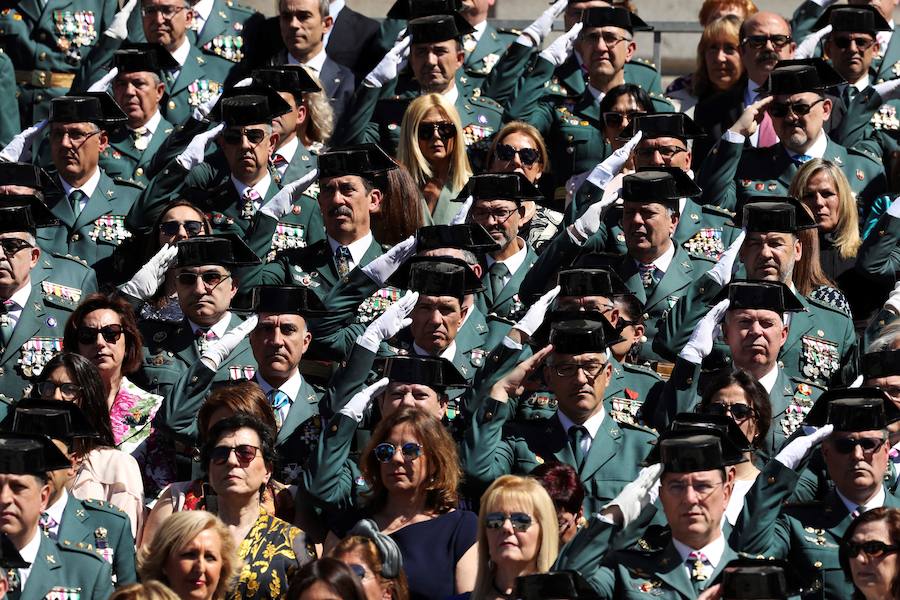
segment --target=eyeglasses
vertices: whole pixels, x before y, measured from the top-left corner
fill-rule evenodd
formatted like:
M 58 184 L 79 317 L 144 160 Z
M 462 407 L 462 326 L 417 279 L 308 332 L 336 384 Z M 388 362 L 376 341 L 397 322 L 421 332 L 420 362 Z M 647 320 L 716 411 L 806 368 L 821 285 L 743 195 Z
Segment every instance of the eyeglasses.
M 876 40 L 870 37 L 837 36 L 836 36 L 831 39 L 838 48 L 844 50 L 850 48 L 851 44 L 855 44 L 858 50 L 863 52 L 867 50 L 875 44 Z
M 513 213 L 517 212 L 519 208 L 513 209 L 504 209 L 500 208 L 496 209 L 486 209 L 479 208 L 475 209 L 472 209 L 470 213 L 474 220 L 479 221 L 488 221 L 492 216 L 497 222 L 504 223 L 509 219 Z
M 168 221 L 160 223 L 159 229 L 162 234 L 169 236 L 173 236 L 177 235 L 181 227 L 183 226 L 188 237 L 197 237 L 203 232 L 203 225 L 202 221 L 190 220 L 188 221 Z
M 742 421 L 755 414 L 755 410 L 747 404 L 735 404 L 729 405 L 722 403 L 711 403 L 706 408 L 704 412 L 707 414 L 724 416 L 729 414 L 736 421 Z
M 838 453 L 847 455 L 853 453 L 857 445 L 862 449 L 864 453 L 871 453 L 876 451 L 883 445 L 886 440 L 882 438 L 840 438 L 832 440 L 835 449 Z
M 630 38 L 617 35 L 613 32 L 602 31 L 598 32 L 591 32 L 583 35 L 582 39 L 595 46 L 601 39 L 607 48 L 611 49 L 619 43 L 623 41 L 630 41 Z
M 245 136 L 251 144 L 256 145 L 262 142 L 266 135 L 266 131 L 262 129 L 252 129 L 244 128 L 238 129 L 227 129 L 223 131 L 222 136 L 224 143 L 231 145 L 238 145 L 242 143 L 242 140 Z
M 101 133 L 101 130 L 97 129 L 89 132 L 84 132 L 75 130 L 55 129 L 50 132 L 50 137 L 51 141 L 58 143 L 62 142 L 67 135 L 72 144 L 79 145 L 83 143 L 89 138 Z
M 605 367 L 607 363 L 595 362 L 578 364 L 574 363 L 564 363 L 552 366 L 555 373 L 561 377 L 574 377 L 579 370 L 583 371 L 588 378 L 592 379 L 596 378 Z
M 179 273 L 176 277 L 176 282 L 181 285 L 188 286 L 195 286 L 198 278 L 201 278 L 204 284 L 208 288 L 213 289 L 226 279 L 230 278 L 230 274 L 224 273 L 213 270 L 201 273 L 191 272 L 185 272 Z
M 221 465 L 226 463 L 232 452 L 234 452 L 236 458 L 241 467 L 245 467 L 255 459 L 259 448 L 255 446 L 247 444 L 242 444 L 234 447 L 228 446 L 217 446 L 210 452 L 210 459 L 214 465 Z
M 646 111 L 634 110 L 632 111 L 624 111 L 626 112 L 614 111 L 604 112 L 602 116 L 605 126 L 609 128 L 619 128 L 623 126 L 626 120 L 631 121 L 636 116 L 646 114 Z
M 531 166 L 540 160 L 540 155 L 537 149 L 531 148 L 526 148 L 516 149 L 506 144 L 499 144 L 496 148 L 496 154 L 498 159 L 505 161 L 512 161 L 517 153 L 523 165 L 527 166 Z
M 741 41 L 742 45 L 748 45 L 755 49 L 760 49 L 766 46 L 768 42 L 771 42 L 774 48 L 780 49 L 792 41 L 792 37 L 789 35 L 778 34 L 776 35 L 751 35 L 746 37 Z
M 523 532 L 529 529 L 533 522 L 533 518 L 527 514 L 519 512 L 509 513 L 493 512 L 495 513 L 488 513 L 485 517 L 485 527 L 488 529 L 501 529 L 508 518 L 514 531 Z
M 888 553 L 896 552 L 900 547 L 897 545 L 890 545 L 880 541 L 873 540 L 859 543 L 849 542 L 845 543 L 845 548 L 848 558 L 855 559 L 861 552 L 866 554 L 869 558 L 876 558 Z
M 688 489 L 693 489 L 696 494 L 701 498 L 705 498 L 714 492 L 716 488 L 724 484 L 724 482 L 715 483 L 703 482 L 699 482 L 691 484 L 679 481 L 675 481 L 665 485 L 666 491 L 671 495 L 677 497 L 682 497 L 687 493 Z
M 457 132 L 456 126 L 452 122 L 446 121 L 434 122 L 420 123 L 418 127 L 417 134 L 419 139 L 424 141 L 429 140 L 435 135 L 442 140 L 447 140 L 455 136 Z
M 402 453 L 404 460 L 415 461 L 422 453 L 422 447 L 419 443 L 409 442 L 403 444 L 398 447 L 390 443 L 385 442 L 379 444 L 374 448 L 373 453 L 376 459 L 382 463 L 387 463 L 392 460 L 398 450 Z
M 163 6 L 157 6 L 141 7 L 141 15 L 144 17 L 154 17 L 157 15 L 162 15 L 164 19 L 169 20 L 186 8 L 185 6 L 161 5 Z
M 122 324 L 111 324 L 99 328 L 84 326 L 79 326 L 76 331 L 78 342 L 82 344 L 90 344 L 95 343 L 98 335 L 102 335 L 104 341 L 111 344 L 118 342 L 124 331 Z
M 61 397 L 65 400 L 74 400 L 80 398 L 83 388 L 77 384 L 69 383 L 56 384 L 56 383 L 49 381 L 37 383 L 36 388 L 41 398 L 48 399 L 53 398 L 57 389 L 59 389 Z
M 658 152 L 664 160 L 668 160 L 672 158 L 676 155 L 682 152 L 687 152 L 686 148 L 675 146 L 644 146 L 635 149 L 635 154 L 640 157 L 645 158 L 649 158 L 654 156 Z
M 768 106 L 768 110 L 771 116 L 777 118 L 785 118 L 791 111 L 795 116 L 800 117 L 807 115 L 815 105 L 824 102 L 825 98 L 821 98 L 810 104 L 800 102 L 794 103 L 772 103 Z
M 0 247 L 2 247 L 4 253 L 7 257 L 11 257 L 26 248 L 34 248 L 31 244 L 24 240 L 13 238 L 0 239 Z

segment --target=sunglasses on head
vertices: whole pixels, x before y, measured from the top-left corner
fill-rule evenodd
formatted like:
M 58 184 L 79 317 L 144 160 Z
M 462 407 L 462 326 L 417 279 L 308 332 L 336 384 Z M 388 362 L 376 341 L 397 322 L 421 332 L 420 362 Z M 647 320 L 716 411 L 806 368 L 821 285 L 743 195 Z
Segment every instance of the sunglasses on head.
M 243 129 L 226 129 L 222 134 L 222 138 L 225 143 L 231 145 L 238 145 L 242 143 L 242 138 L 246 137 L 251 144 L 256 145 L 264 140 L 266 133 L 264 129 L 249 129 L 245 128 Z
M 527 514 L 519 512 L 509 513 L 493 512 L 495 513 L 488 513 L 485 517 L 485 527 L 488 529 L 501 529 L 508 518 L 511 525 L 514 530 L 520 532 L 525 531 L 531 527 L 533 520 L 531 516 Z
M 220 284 L 221 282 L 230 277 L 230 275 L 216 271 L 207 271 L 202 273 L 188 272 L 179 273 L 176 278 L 177 283 L 187 286 L 195 286 L 198 277 L 202 279 L 203 283 L 207 286 L 214 287 Z
M 446 121 L 423 123 L 419 124 L 417 133 L 419 139 L 424 141 L 432 139 L 435 133 L 440 140 L 447 140 L 455 136 L 457 132 L 456 126 L 452 122 Z
M 210 452 L 210 459 L 214 464 L 219 465 L 225 464 L 233 451 L 239 463 L 242 467 L 247 465 L 254 460 L 259 448 L 248 444 L 242 444 L 234 447 L 228 446 L 217 446 Z
M 824 102 L 825 98 L 821 98 L 810 104 L 800 102 L 794 103 L 780 103 L 772 102 L 768 107 L 768 111 L 772 117 L 783 118 L 790 112 L 799 117 L 807 115 L 815 105 Z
M 531 148 L 526 148 L 516 149 L 506 144 L 499 144 L 496 148 L 496 154 L 499 159 L 505 161 L 512 161 L 518 153 L 518 155 L 523 165 L 530 166 L 539 161 L 540 157 L 538 150 Z
M 97 335 L 101 335 L 106 343 L 116 343 L 120 338 L 124 332 L 123 328 L 121 324 L 111 324 L 99 328 L 83 326 L 79 326 L 76 331 L 79 343 L 86 344 L 96 343 Z
M 788 35 L 779 34 L 781 35 L 751 35 L 746 37 L 742 40 L 742 44 L 748 45 L 755 49 L 760 49 L 766 46 L 767 42 L 771 41 L 774 48 L 780 49 L 792 41 L 792 37 Z
M 2 247 L 3 251 L 6 256 L 11 256 L 26 248 L 34 248 L 31 244 L 24 240 L 16 238 L 5 238 L 0 240 L 0 247 Z
M 160 222 L 160 230 L 164 235 L 171 236 L 177 235 L 181 227 L 183 226 L 188 237 L 197 237 L 203 232 L 203 223 L 200 221 L 191 220 L 187 221 L 173 221 Z
M 857 48 L 861 51 L 865 51 L 874 45 L 876 41 L 875 39 L 864 37 L 841 36 L 839 37 L 834 37 L 833 40 L 834 44 L 840 49 L 846 49 L 850 48 L 851 44 L 855 42 Z
M 885 554 L 894 552 L 900 549 L 899 545 L 890 545 L 880 541 L 872 540 L 859 543 L 849 542 L 845 543 L 845 549 L 848 557 L 852 559 L 856 558 L 861 552 L 872 558 L 880 557 Z
M 387 463 L 391 461 L 398 450 L 402 453 L 403 459 L 411 461 L 417 459 L 422 453 L 422 447 L 419 443 L 409 442 L 405 443 L 398 447 L 390 443 L 385 442 L 379 444 L 374 448 L 373 453 L 376 459 L 382 463 Z
M 834 449 L 839 453 L 844 454 L 851 454 L 855 449 L 857 445 L 862 449 L 864 453 L 870 453 L 876 451 L 883 445 L 886 440 L 882 438 L 841 438 L 833 440 Z
M 646 114 L 645 111 L 633 110 L 635 111 L 627 111 L 623 112 L 615 111 L 604 112 L 602 116 L 605 126 L 611 128 L 619 128 L 623 126 L 626 118 L 630 121 L 636 116 Z
M 735 420 L 743 420 L 753 415 L 754 411 L 749 405 L 743 404 L 738 404 L 728 405 L 721 403 L 711 403 L 706 408 L 705 412 L 708 414 L 725 416 L 730 414 L 731 417 Z

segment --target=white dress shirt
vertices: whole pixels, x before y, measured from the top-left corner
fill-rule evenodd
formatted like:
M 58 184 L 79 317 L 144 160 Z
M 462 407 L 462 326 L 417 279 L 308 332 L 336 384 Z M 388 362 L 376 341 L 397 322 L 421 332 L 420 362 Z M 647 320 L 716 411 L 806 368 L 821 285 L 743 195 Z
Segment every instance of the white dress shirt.
M 10 331 L 14 330 L 31 293 L 32 285 L 29 277 L 27 281 L 9 298 L 11 304 L 7 306 L 7 315 L 10 325 Z
M 818 137 L 811 147 L 806 150 L 805 154 L 813 158 L 818 158 L 820 159 L 824 157 L 827 146 L 828 138 L 824 131 L 821 131 Z M 799 154 L 785 147 L 785 150 L 792 159 L 797 156 L 799 156 Z
M 299 140 L 295 135 L 290 141 L 286 143 L 281 147 L 275 150 L 274 154 L 279 155 L 286 161 L 284 165 L 276 168 L 280 176 L 283 176 L 299 147 Z
M 505 265 L 508 270 L 508 274 L 503 277 L 503 284 L 506 285 L 524 263 L 527 256 L 527 246 L 524 240 L 517 238 L 516 243 L 521 245 L 520 249 L 514 254 L 508 258 L 500 261 L 494 260 L 491 256 L 487 256 L 486 260 L 488 269 L 489 270 L 495 262 L 499 262 Z
M 771 370 L 757 381 L 763 386 L 766 391 L 771 394 L 773 388 L 778 377 L 779 370 L 776 364 Z
M 214 4 L 214 0 L 199 0 L 191 6 L 191 8 L 194 14 L 191 28 L 200 34 L 213 9 Z
M 726 544 L 724 535 L 719 535 L 716 539 L 706 546 L 697 550 L 706 556 L 713 570 L 715 570 L 720 562 L 725 551 Z M 696 551 L 673 537 L 672 541 L 675 548 L 681 558 L 689 579 L 692 579 L 692 570 L 686 562 L 691 552 Z
M 303 377 L 297 368 L 293 375 L 277 389 L 287 395 L 289 399 L 289 403 L 279 408 L 278 412 L 279 422 L 284 424 L 291 407 L 299 394 L 303 381 Z M 257 372 L 256 380 L 263 393 L 268 397 L 269 392 L 276 388 L 270 384 Z
M 26 568 L 19 568 L 18 571 L 20 582 L 20 590 L 24 591 L 28 579 L 31 571 L 36 560 L 42 538 L 44 537 L 39 526 L 37 526 L 33 537 L 23 548 L 19 550 L 19 554 L 24 561 L 28 562 L 30 566 Z
M 858 504 L 848 499 L 835 487 L 835 491 L 840 499 L 847 508 L 850 513 L 859 510 L 859 514 L 875 508 L 883 507 L 886 495 L 883 486 L 879 486 L 878 490 L 875 495 L 874 495 L 863 504 Z
M 62 492 L 53 505 L 49 506 L 45 511 L 51 519 L 55 520 L 56 526 L 49 528 L 53 535 L 58 537 L 59 528 L 63 517 L 63 513 L 69 498 L 69 494 L 64 486 Z
M 230 177 L 239 197 L 243 200 L 245 192 L 251 188 L 255 190 L 259 196 L 259 200 L 254 201 L 254 210 L 258 210 L 265 199 L 271 183 L 271 176 L 267 170 L 265 174 L 259 181 L 252 185 L 248 185 L 238 180 L 232 174 Z
M 587 419 L 581 426 L 585 428 L 588 435 L 582 437 L 581 446 L 584 455 L 587 456 L 593 441 L 596 438 L 605 416 L 605 410 L 601 404 L 598 412 Z M 558 411 L 557 414 L 560 421 L 567 433 L 573 427 L 578 426 L 561 411 Z
M 452 362 L 455 357 L 456 351 L 456 345 L 455 340 L 443 351 L 437 357 L 445 359 Z M 412 346 L 415 354 L 419 356 L 430 357 L 434 356 L 414 342 Z

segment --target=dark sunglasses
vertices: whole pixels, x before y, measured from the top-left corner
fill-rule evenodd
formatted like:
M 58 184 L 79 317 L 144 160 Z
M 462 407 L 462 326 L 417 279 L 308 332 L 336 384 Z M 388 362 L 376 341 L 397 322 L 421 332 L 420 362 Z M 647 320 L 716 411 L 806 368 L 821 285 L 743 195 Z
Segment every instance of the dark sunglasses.
M 76 331 L 78 342 L 84 344 L 96 343 L 97 335 L 101 335 L 106 343 L 116 343 L 120 338 L 124 332 L 124 330 L 121 324 L 111 324 L 99 328 L 83 326 L 79 326 Z
M 523 532 L 527 530 L 531 527 L 533 520 L 531 516 L 524 513 L 516 512 L 508 514 L 499 512 L 489 513 L 485 516 L 485 527 L 488 529 L 501 529 L 508 518 L 514 531 Z
M 687 149 L 677 146 L 652 146 L 648 147 L 640 147 L 635 149 L 634 152 L 637 156 L 644 158 L 651 158 L 658 152 L 662 158 L 667 160 L 682 152 L 687 152 Z
M 164 235 L 171 236 L 176 236 L 183 225 L 188 237 L 197 237 L 203 232 L 203 223 L 200 221 L 190 220 L 188 221 L 168 221 L 160 223 L 159 229 Z
M 728 405 L 721 403 L 711 403 L 705 408 L 705 413 L 713 415 L 719 415 L 724 416 L 730 414 L 734 420 L 743 420 L 754 415 L 755 412 L 753 408 L 745 404 L 738 404 Z
M 359 564 L 355 563 L 345 563 L 350 570 L 361 580 L 365 580 L 366 576 L 366 571 L 365 567 Z
M 70 383 L 57 384 L 50 381 L 47 381 L 36 384 L 36 389 L 40 397 L 47 399 L 52 398 L 55 394 L 56 390 L 59 389 L 63 399 L 67 400 L 71 400 L 79 398 L 82 392 L 82 387 L 76 384 Z
M 422 453 L 422 447 L 419 443 L 409 442 L 405 443 L 398 447 L 389 443 L 385 442 L 379 444 L 374 448 L 373 453 L 376 459 L 382 463 L 387 463 L 391 461 L 398 450 L 402 453 L 403 459 L 411 461 L 416 460 Z
M 768 108 L 770 115 L 777 118 L 784 118 L 790 112 L 799 117 L 807 115 L 815 105 L 824 102 L 825 98 L 822 98 L 810 104 L 806 104 L 801 102 L 793 103 L 771 103 Z
M 530 166 L 539 161 L 540 157 L 538 150 L 531 148 L 516 149 L 511 146 L 504 144 L 499 144 L 496 148 L 496 154 L 499 159 L 505 161 L 512 161 L 517 153 L 523 165 Z
M 432 139 L 435 134 L 442 140 L 447 140 L 455 136 L 457 132 L 456 126 L 452 122 L 446 121 L 440 121 L 442 122 L 422 123 L 419 124 L 417 132 L 418 138 L 423 141 Z
M 611 128 L 617 128 L 622 127 L 626 118 L 630 121 L 636 116 L 646 114 L 645 111 L 634 110 L 636 111 L 632 111 L 620 112 L 616 111 L 604 112 L 602 116 L 605 126 Z
M 889 545 L 879 541 L 867 541 L 860 543 L 848 542 L 844 545 L 848 557 L 852 559 L 856 558 L 861 552 L 872 558 L 876 558 L 888 553 L 892 553 L 900 549 L 899 545 Z
M 266 133 L 263 129 L 245 129 L 226 129 L 222 134 L 222 138 L 225 143 L 229 145 L 238 145 L 242 143 L 242 138 L 246 137 L 251 144 L 255 145 L 261 143 L 265 137 Z
M 31 244 L 24 240 L 13 238 L 5 238 L 0 241 L 0 247 L 2 247 L 4 254 L 10 257 L 22 250 L 26 248 L 34 248 Z
M 742 41 L 742 43 L 750 46 L 755 49 L 760 49 L 766 46 L 767 42 L 771 41 L 774 48 L 780 49 L 792 41 L 792 36 L 780 34 L 778 35 L 753 35 L 745 37 Z
M 875 44 L 876 40 L 871 38 L 861 37 L 847 37 L 842 36 L 838 37 L 834 37 L 833 40 L 834 44 L 840 49 L 848 49 L 851 45 L 851 43 L 855 43 L 859 51 L 866 51 Z
M 257 454 L 259 448 L 248 444 L 242 444 L 234 447 L 228 446 L 216 446 L 210 453 L 210 459 L 213 464 L 220 465 L 225 464 L 233 451 L 240 465 L 244 467 L 254 460 Z
M 876 451 L 884 444 L 886 440 L 882 438 L 841 438 L 833 440 L 833 444 L 836 451 L 842 454 L 850 454 L 854 451 L 856 446 L 860 446 L 864 453 L 870 453 Z
M 176 278 L 177 283 L 186 286 L 195 286 L 198 277 L 202 279 L 203 283 L 207 286 L 214 287 L 230 277 L 230 275 L 216 271 L 207 271 L 202 273 L 188 272 L 179 273 Z

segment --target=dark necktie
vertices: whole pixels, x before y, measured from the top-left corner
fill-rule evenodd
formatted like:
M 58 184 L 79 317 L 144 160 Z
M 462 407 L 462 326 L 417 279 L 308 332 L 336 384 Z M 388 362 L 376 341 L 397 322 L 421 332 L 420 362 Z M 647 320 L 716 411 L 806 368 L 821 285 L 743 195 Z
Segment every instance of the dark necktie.
M 72 206 L 73 212 L 76 217 L 80 214 L 81 208 L 81 204 L 87 197 L 83 191 L 79 189 L 75 189 L 70 192 L 69 196 L 69 200 Z
M 334 256 L 335 265 L 339 276 L 342 277 L 346 275 L 350 272 L 350 264 L 352 259 L 348 247 L 341 245 L 336 250 Z
M 12 335 L 14 325 L 10 316 L 9 317 L 9 312 L 15 308 L 15 303 L 11 300 L 4 300 L 0 305 L 0 347 L 6 347 Z
M 638 268 L 640 273 L 642 284 L 645 289 L 648 289 L 654 286 L 656 282 L 656 267 L 653 263 L 647 264 L 641 263 Z
M 492 303 L 496 301 L 505 286 L 505 279 L 509 274 L 509 269 L 503 262 L 494 262 L 489 269 L 489 275 L 491 287 L 492 299 Z
M 575 468 L 580 471 L 584 462 L 585 454 L 582 446 L 582 442 L 588 434 L 586 429 L 582 426 L 574 425 L 568 431 L 569 443 L 576 463 Z

